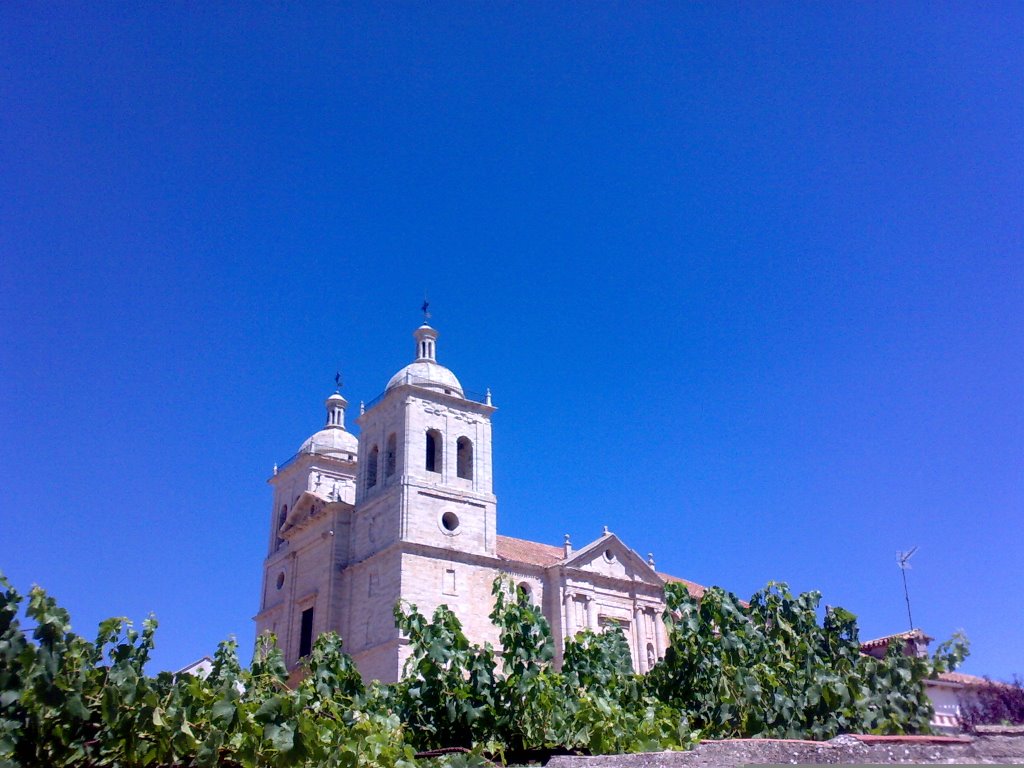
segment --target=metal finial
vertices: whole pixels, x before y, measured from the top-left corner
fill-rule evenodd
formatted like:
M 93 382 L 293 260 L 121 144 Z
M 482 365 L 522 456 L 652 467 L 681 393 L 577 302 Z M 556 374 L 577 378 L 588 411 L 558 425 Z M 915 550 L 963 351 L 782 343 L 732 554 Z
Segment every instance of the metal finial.
M 427 323 L 431 317 L 431 315 L 429 312 L 429 302 L 425 296 L 421 309 L 424 317 L 424 323 Z
M 336 386 L 336 392 L 340 392 L 340 388 L 342 387 L 343 381 L 340 372 L 336 372 L 335 380 Z

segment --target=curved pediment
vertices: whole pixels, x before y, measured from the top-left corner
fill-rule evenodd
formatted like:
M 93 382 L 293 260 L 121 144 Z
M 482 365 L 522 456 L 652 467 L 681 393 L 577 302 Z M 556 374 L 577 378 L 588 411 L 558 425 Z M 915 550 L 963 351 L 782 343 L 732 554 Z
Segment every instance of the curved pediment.
M 311 523 L 324 517 L 327 513 L 339 510 L 351 510 L 355 507 L 347 502 L 330 500 L 310 491 L 305 491 L 299 497 L 289 511 L 280 533 L 281 537 L 286 539 L 306 527 Z

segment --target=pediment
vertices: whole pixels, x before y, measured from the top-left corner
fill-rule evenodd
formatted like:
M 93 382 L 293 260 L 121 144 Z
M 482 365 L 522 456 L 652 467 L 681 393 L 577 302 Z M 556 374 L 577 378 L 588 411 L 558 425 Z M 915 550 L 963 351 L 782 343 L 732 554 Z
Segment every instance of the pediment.
M 634 551 L 625 545 L 615 534 L 608 533 L 569 556 L 564 562 L 565 568 L 574 568 L 610 578 L 628 581 L 638 581 L 654 585 L 661 586 L 664 582 L 649 564 Z
M 327 514 L 339 510 L 352 510 L 354 506 L 346 502 L 330 500 L 310 491 L 304 491 L 292 506 L 280 531 L 282 538 L 288 538 L 317 520 L 323 519 Z

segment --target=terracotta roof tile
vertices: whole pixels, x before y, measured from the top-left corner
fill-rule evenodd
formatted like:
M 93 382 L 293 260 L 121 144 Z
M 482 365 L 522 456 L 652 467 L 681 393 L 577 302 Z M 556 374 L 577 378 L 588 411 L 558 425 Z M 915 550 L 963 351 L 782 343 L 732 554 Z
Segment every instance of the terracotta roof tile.
M 922 630 L 914 628 L 914 630 L 890 635 L 862 642 L 860 646 L 862 650 L 888 646 L 889 642 L 895 639 L 906 640 L 915 640 L 929 642 L 933 639 L 925 634 Z
M 498 557 L 503 560 L 530 564 L 542 567 L 548 567 L 564 559 L 564 549 L 560 547 L 506 536 L 497 535 L 496 548 Z M 698 598 L 704 594 L 705 587 L 696 583 L 664 573 L 657 574 L 667 582 L 680 583 L 685 585 L 692 596 Z
M 969 674 L 957 672 L 945 672 L 938 675 L 939 680 L 970 686 L 1005 685 L 1005 684 L 992 681 L 985 678 Z
M 552 565 L 563 559 L 565 551 L 560 547 L 499 535 L 496 544 L 498 558 L 509 561 L 526 563 L 544 567 Z

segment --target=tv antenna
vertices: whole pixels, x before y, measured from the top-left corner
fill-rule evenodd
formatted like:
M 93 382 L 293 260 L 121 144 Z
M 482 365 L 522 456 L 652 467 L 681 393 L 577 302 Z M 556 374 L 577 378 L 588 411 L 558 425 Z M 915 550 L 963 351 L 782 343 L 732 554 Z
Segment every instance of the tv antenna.
M 908 587 L 907 584 L 906 571 L 911 568 L 909 560 L 919 548 L 915 546 L 907 551 L 897 551 L 896 555 L 898 567 L 901 571 L 908 614 L 908 618 L 910 625 L 910 630 L 913 631 L 914 627 L 912 618 Z

